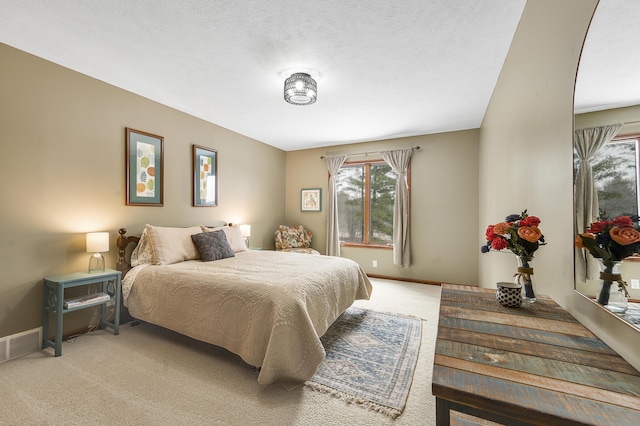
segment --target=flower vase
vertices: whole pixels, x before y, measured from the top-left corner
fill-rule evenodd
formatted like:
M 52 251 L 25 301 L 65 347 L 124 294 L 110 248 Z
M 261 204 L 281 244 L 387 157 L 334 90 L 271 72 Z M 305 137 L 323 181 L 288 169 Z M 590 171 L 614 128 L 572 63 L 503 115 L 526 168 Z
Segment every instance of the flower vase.
M 600 266 L 600 283 L 597 302 L 612 313 L 622 313 L 626 312 L 628 305 L 628 297 L 624 282 L 621 277 L 620 270 L 622 265 L 622 261 L 604 261 L 598 258 Z
M 518 263 L 517 273 L 515 275 L 515 284 L 521 284 L 524 290 L 523 303 L 532 303 L 536 302 L 536 298 L 534 290 L 533 271 L 531 264 L 534 256 L 516 256 Z

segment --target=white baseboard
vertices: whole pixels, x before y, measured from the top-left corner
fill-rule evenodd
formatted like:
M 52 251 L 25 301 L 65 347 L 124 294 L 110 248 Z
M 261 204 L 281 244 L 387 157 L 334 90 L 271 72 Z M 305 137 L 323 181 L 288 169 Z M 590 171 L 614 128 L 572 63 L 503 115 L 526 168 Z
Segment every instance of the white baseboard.
M 0 363 L 40 350 L 42 343 L 42 327 L 38 327 L 33 329 L 0 338 Z

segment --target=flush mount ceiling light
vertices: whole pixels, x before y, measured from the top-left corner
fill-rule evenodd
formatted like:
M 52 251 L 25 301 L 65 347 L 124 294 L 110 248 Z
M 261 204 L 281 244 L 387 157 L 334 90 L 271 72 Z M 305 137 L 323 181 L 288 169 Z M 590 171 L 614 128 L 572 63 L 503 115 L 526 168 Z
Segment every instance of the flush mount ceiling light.
M 309 74 L 303 73 L 295 73 L 285 80 L 284 87 L 284 99 L 289 103 L 296 105 L 309 105 L 315 103 L 317 96 L 317 83 Z

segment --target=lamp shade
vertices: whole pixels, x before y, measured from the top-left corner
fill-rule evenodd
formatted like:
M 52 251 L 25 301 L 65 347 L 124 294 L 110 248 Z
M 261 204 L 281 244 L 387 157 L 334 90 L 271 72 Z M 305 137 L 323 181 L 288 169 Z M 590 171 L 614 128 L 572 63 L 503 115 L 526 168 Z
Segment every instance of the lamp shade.
M 284 99 L 289 103 L 296 105 L 309 105 L 315 103 L 317 96 L 317 83 L 309 74 L 303 73 L 295 73 L 285 80 L 284 89 Z
M 240 225 L 241 236 L 246 238 L 251 236 L 251 225 L 245 224 L 244 225 Z
M 86 233 L 86 251 L 91 253 L 108 252 L 109 250 L 109 232 L 96 232 L 94 233 Z

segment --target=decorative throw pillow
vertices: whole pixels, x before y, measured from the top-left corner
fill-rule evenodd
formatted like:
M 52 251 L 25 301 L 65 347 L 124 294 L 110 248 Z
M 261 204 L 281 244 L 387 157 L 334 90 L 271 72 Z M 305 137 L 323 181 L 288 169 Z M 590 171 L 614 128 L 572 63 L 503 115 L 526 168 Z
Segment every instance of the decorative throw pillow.
M 206 227 L 202 225 L 202 231 L 206 233 L 207 232 L 212 232 L 220 230 L 224 231 L 229 244 L 234 252 L 238 252 L 247 250 L 247 246 L 240 230 L 239 225 L 235 225 L 231 226 L 226 226 L 211 228 Z
M 224 231 L 219 230 L 217 231 L 200 233 L 191 236 L 192 239 L 203 261 L 212 261 L 231 257 L 235 256 Z
M 164 227 L 154 226 L 147 224 L 146 227 L 149 241 L 152 249 L 154 260 L 153 264 L 161 265 L 177 263 L 182 261 L 200 259 L 199 253 L 190 237 L 194 234 L 201 233 L 202 231 L 200 226 L 196 226 L 184 228 L 174 227 Z
M 231 247 L 234 252 L 238 252 L 247 250 L 246 244 L 241 232 L 239 225 L 232 225 L 234 226 L 226 227 L 223 229 L 226 235 L 228 241 Z

